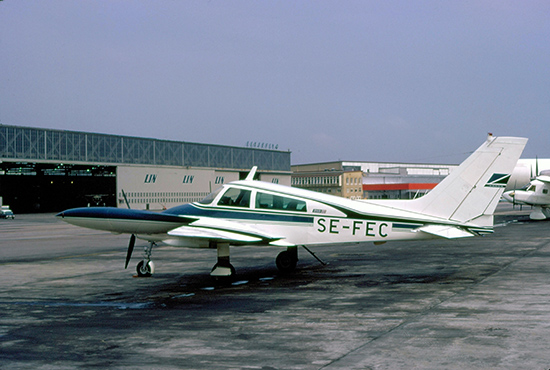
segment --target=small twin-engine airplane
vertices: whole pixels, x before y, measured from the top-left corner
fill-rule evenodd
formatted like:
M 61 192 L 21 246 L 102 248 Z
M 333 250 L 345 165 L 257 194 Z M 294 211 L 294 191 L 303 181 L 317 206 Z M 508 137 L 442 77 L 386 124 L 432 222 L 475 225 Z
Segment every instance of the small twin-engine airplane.
M 530 214 L 530 219 L 537 220 L 544 220 L 550 217 L 550 170 L 544 170 L 523 189 L 507 191 L 501 196 L 506 200 L 514 204 L 529 205 L 533 207 L 533 211 Z
M 483 235 L 493 233 L 493 214 L 512 171 L 527 142 L 525 138 L 495 137 L 490 134 L 486 141 L 468 158 L 427 195 L 414 200 L 352 200 L 320 193 L 253 180 L 254 167 L 245 180 L 228 183 L 199 202 L 181 205 L 159 213 L 148 211 L 105 207 L 77 208 L 61 212 L 56 216 L 67 222 L 82 227 L 131 234 L 125 268 L 130 260 L 136 237 L 150 242 L 137 268 L 138 276 L 150 276 L 155 268 L 150 258 L 153 245 L 158 242 L 179 247 L 216 248 L 218 259 L 211 272 L 211 276 L 231 276 L 236 272 L 230 262 L 230 246 L 256 245 L 287 248 L 276 257 L 276 267 L 285 272 L 294 270 L 298 260 L 297 247 L 302 246 L 309 251 L 308 247 L 372 241 L 378 243 L 394 240 L 413 240 L 435 238 L 451 239 Z

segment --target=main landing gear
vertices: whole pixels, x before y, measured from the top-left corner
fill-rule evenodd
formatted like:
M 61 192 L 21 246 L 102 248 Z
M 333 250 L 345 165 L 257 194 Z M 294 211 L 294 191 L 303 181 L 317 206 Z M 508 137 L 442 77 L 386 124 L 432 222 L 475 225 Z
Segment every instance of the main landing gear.
M 287 251 L 280 252 L 276 259 L 276 264 L 280 272 L 284 273 L 288 273 L 294 271 L 297 264 L 298 258 L 297 245 L 292 247 L 287 247 Z M 318 257 L 309 249 L 304 245 L 301 246 L 324 266 L 328 265 Z
M 230 260 L 230 250 L 229 243 L 211 243 L 209 247 L 217 249 L 217 262 L 212 269 L 210 275 L 214 277 L 229 277 L 235 274 L 235 268 L 231 265 Z
M 230 255 L 229 244 L 225 243 L 211 243 L 210 248 L 217 248 L 218 260 L 211 272 L 211 276 L 218 277 L 229 277 L 235 275 L 235 269 L 230 262 Z M 280 252 L 276 258 L 276 266 L 281 273 L 288 273 L 293 272 L 296 268 L 298 260 L 298 246 L 291 246 L 285 251 Z M 305 245 L 301 246 L 324 266 L 328 265 L 318 257 L 309 249 Z
M 230 262 L 230 248 L 228 243 L 211 243 L 210 248 L 217 248 L 217 262 L 212 269 L 210 275 L 214 277 L 230 277 L 235 275 L 235 269 Z M 287 250 L 279 253 L 276 259 L 277 268 L 283 273 L 288 273 L 295 270 L 298 260 L 298 249 L 297 245 L 292 247 L 288 247 Z
M 235 269 L 230 262 L 230 248 L 229 243 L 219 243 L 211 242 L 210 248 L 217 248 L 217 262 L 213 267 L 210 274 L 211 276 L 219 278 L 230 277 L 235 275 Z M 287 247 L 287 250 L 280 252 L 276 258 L 276 266 L 281 273 L 289 273 L 295 270 L 298 260 L 298 246 Z M 136 269 L 138 277 L 150 277 L 154 272 L 154 264 L 151 260 L 152 248 L 156 245 L 154 242 L 150 242 L 144 249 L 143 258 L 138 264 Z M 307 248 L 304 246 L 302 247 L 311 254 L 324 265 L 327 265 Z
M 284 273 L 288 273 L 294 271 L 296 267 L 298 260 L 298 249 L 297 245 L 292 247 L 287 247 L 287 250 L 279 253 L 276 259 L 276 265 L 280 272 Z

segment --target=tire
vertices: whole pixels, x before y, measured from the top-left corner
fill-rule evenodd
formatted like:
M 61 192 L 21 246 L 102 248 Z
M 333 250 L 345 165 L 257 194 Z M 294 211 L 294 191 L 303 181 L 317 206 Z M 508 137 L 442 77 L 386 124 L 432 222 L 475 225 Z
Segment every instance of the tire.
M 145 264 L 143 260 L 138 263 L 138 264 L 136 268 L 137 274 L 140 277 L 151 277 L 154 272 L 154 265 L 152 261 L 149 261 Z
M 290 251 L 284 251 L 279 253 L 276 259 L 276 265 L 280 272 L 286 273 L 294 271 L 296 267 L 298 259 L 293 255 L 295 254 L 288 252 Z

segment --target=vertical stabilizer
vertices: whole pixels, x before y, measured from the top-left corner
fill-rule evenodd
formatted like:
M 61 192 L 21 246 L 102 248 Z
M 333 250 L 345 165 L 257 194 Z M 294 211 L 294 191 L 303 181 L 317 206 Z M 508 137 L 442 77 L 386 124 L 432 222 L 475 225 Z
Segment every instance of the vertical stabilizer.
M 493 222 L 492 215 L 504 190 L 514 168 L 527 142 L 527 138 L 509 137 L 495 137 L 489 134 L 487 140 L 457 168 L 430 192 L 422 198 L 412 201 L 408 209 L 430 215 L 463 223 L 472 222 L 481 226 L 492 226 Z

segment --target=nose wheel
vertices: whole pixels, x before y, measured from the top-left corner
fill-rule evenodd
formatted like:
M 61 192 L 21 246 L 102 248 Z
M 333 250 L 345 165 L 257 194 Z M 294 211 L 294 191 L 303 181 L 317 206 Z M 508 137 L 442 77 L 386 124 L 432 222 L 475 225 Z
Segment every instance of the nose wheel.
M 154 242 L 150 242 L 149 245 L 144 248 L 143 258 L 137 265 L 136 269 L 138 277 L 151 277 L 154 272 L 154 264 L 151 260 L 152 248 L 156 245 Z
M 145 261 L 141 260 L 138 264 L 136 268 L 137 274 L 140 277 L 151 277 L 154 272 L 154 265 L 153 261 Z

